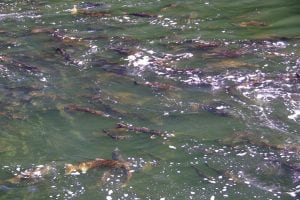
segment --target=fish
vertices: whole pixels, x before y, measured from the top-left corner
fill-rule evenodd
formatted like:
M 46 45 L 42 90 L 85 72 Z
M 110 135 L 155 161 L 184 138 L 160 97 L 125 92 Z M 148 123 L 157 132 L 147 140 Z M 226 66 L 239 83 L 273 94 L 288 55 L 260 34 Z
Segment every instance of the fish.
M 2 183 L 4 184 L 8 183 L 9 184 L 15 184 L 13 185 L 19 184 L 25 181 L 33 183 L 39 182 L 41 180 L 45 177 L 56 172 L 56 168 L 51 164 L 46 164 L 48 165 L 39 165 L 34 168 L 27 169 L 21 172 L 13 177 L 3 181 Z
M 72 15 L 83 15 L 87 16 L 100 17 L 107 17 L 112 15 L 109 12 L 105 11 L 92 11 L 80 9 L 76 6 L 78 5 L 74 5 L 72 9 L 70 11 Z
M 125 178 L 124 182 L 122 183 L 122 187 L 125 187 L 132 176 L 133 171 L 134 172 L 132 163 L 128 161 L 124 160 L 119 149 L 117 148 L 116 147 L 112 153 L 112 159 L 98 159 L 86 161 L 76 164 L 66 164 L 65 167 L 65 174 L 68 175 L 76 174 L 81 173 L 83 174 L 92 169 L 100 168 L 104 169 L 108 169 L 110 170 L 104 172 L 100 179 L 100 181 L 97 185 L 102 185 L 109 180 L 110 176 L 114 173 L 116 172 L 120 172 L 122 173 L 124 178 Z
M 96 160 L 92 160 L 83 162 L 76 164 L 66 164 L 65 167 L 65 174 L 68 175 L 75 173 L 85 173 L 90 170 L 92 169 L 99 168 L 118 169 L 120 169 L 124 171 L 125 173 L 129 178 L 128 178 L 129 180 L 132 175 L 131 168 L 132 164 L 130 162 L 126 161 L 117 160 L 109 159 L 94 159 Z
M 100 116 L 108 118 L 110 117 L 110 115 L 103 112 L 103 111 L 92 109 L 94 108 L 85 107 L 74 104 L 69 104 L 65 106 L 65 109 L 71 111 L 75 111 L 89 113 Z

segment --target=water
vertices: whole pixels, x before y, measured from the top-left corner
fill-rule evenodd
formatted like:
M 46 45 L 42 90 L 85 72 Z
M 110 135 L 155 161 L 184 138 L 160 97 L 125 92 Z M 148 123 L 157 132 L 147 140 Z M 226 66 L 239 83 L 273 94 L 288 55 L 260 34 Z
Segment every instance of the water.
M 194 0 L 180 1 L 91 1 L 87 2 L 63 1 L 16 1 L 5 0 L 0 3 L 0 73 L 1 135 L 0 146 L 0 199 L 186 199 L 299 199 L 299 152 L 300 94 L 299 3 L 295 0 L 284 2 L 277 0 L 268 2 L 256 1 L 198 1 Z M 111 159 L 111 154 L 117 146 L 123 158 L 133 164 L 133 177 L 124 182 L 124 170 L 92 169 L 81 175 L 67 175 L 63 169 L 67 163 L 75 164 L 98 158 Z M 12 177 L 27 169 L 36 169 L 40 164 L 52 169 L 42 177 L 12 183 Z M 117 123 L 122 123 L 128 128 L 116 129 Z M 78 10 L 71 13 L 75 4 Z

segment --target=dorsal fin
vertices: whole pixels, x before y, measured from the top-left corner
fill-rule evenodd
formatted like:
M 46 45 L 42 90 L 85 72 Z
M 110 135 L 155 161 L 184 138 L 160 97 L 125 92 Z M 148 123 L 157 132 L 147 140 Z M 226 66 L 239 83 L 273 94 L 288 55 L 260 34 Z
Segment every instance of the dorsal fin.
M 113 151 L 112 154 L 112 160 L 123 161 L 124 161 L 124 160 L 119 149 L 118 148 L 117 146 Z

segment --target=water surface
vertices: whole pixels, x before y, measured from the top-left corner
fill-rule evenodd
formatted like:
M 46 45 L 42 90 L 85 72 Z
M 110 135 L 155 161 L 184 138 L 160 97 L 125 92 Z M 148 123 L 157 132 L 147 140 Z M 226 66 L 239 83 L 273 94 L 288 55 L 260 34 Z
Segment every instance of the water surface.
M 145 1 L 130 0 L 122 1 L 95 1 L 83 2 L 67 0 L 61 1 L 14 1 L 6 0 L 0 2 L 0 123 L 1 127 L 0 154 L 1 158 L 0 173 L 0 199 L 228 199 L 299 199 L 299 190 L 300 70 L 300 19 L 300 3 L 295 0 L 284 2 L 279 0 L 267 1 L 192 0 L 180 1 L 169 0 Z M 118 172 L 103 183 L 99 184 L 107 169 L 94 169 L 79 175 L 66 175 L 64 169 L 65 163 L 77 163 L 98 158 L 111 159 L 111 153 L 117 146 L 124 158 L 135 165 L 133 176 L 128 182 L 121 184 L 123 174 Z M 16 185 L 5 181 L 24 170 L 39 165 L 53 165 L 56 171 L 36 181 L 22 181 Z M 117 139 L 106 134 L 113 131 L 118 122 L 153 131 L 140 132 L 130 129 Z M 78 8 L 77 13 L 71 12 L 74 5 Z M 155 137 L 154 132 L 164 133 Z

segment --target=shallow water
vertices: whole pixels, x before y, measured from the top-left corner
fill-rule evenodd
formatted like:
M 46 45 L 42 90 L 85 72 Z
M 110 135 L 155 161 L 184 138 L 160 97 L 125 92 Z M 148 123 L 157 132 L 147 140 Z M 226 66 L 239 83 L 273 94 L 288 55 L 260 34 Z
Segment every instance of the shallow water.
M 248 1 L 191 1 L 146 1 L 128 0 L 124 1 L 80 2 L 68 0 L 60 1 L 14 1 L 6 0 L 0 2 L 0 123 L 1 127 L 0 136 L 0 199 L 229 199 L 300 199 L 299 135 L 300 125 L 300 19 L 300 3 L 295 0 L 284 2 L 277 0 L 266 2 L 256 0 Z M 116 147 L 120 150 L 124 159 L 133 164 L 133 177 L 128 181 L 124 181 L 124 172 L 119 170 L 93 169 L 84 174 L 66 175 L 63 169 L 66 163 L 74 164 L 98 158 L 111 159 L 112 152 Z M 51 166 L 54 170 L 44 177 L 12 183 L 8 180 L 17 173 L 41 165 Z M 132 126 L 126 132 L 116 128 L 117 122 Z M 111 173 L 104 183 L 100 181 L 107 172 Z M 77 13 L 71 13 L 74 4 L 78 8 Z

